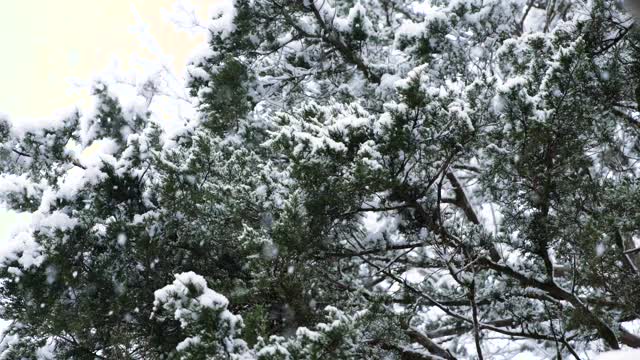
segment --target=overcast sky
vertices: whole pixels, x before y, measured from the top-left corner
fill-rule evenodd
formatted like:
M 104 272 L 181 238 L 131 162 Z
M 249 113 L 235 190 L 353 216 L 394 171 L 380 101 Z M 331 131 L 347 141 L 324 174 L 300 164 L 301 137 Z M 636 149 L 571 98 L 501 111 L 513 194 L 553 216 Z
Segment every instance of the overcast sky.
M 132 31 L 137 23 L 133 12 L 137 12 L 164 52 L 173 59 L 172 67 L 180 74 L 186 61 L 203 39 L 178 30 L 164 15 L 163 10 L 170 11 L 176 0 L 0 0 L 0 113 L 8 114 L 12 119 L 49 117 L 58 110 L 68 108 L 83 101 L 87 92 L 72 85 L 72 78 L 86 81 L 108 68 L 116 59 L 125 70 L 135 67 L 134 57 L 153 58 L 154 54 L 144 49 Z M 0 210 L 0 241 L 4 239 L 10 226 L 21 220 Z M 212 0 L 190 0 L 202 13 Z
M 131 7 L 136 9 L 166 53 L 173 57 L 175 68 L 181 67 L 200 40 L 176 29 L 162 14 L 162 10 L 170 10 L 173 0 L 0 0 L 0 42 L 2 55 L 0 59 L 0 78 L 2 82 L 0 89 L 0 110 L 15 117 L 41 117 L 50 115 L 54 110 L 74 104 L 78 97 L 72 94 L 69 79 L 73 78 L 88 79 L 104 69 L 117 57 L 124 66 L 131 66 L 131 56 L 150 57 L 150 53 L 142 48 L 131 30 L 137 24 Z M 194 4 L 204 6 L 205 0 L 192 0 Z

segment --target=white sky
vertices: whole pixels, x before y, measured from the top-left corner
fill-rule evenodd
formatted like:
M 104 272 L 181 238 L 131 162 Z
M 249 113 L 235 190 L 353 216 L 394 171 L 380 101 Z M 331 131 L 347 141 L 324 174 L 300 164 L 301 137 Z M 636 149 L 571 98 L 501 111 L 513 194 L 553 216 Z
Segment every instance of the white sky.
M 88 80 L 106 68 L 116 59 L 125 67 L 132 67 L 134 57 L 150 58 L 154 55 L 142 48 L 132 31 L 136 24 L 133 8 L 135 8 L 164 52 L 172 57 L 174 70 L 181 69 L 195 46 L 203 41 L 178 30 L 163 14 L 170 9 L 175 0 L 0 0 L 0 78 L 2 82 L 0 89 L 0 111 L 11 114 L 12 118 L 50 116 L 56 109 L 70 107 L 81 98 L 70 82 L 73 78 Z M 191 0 L 202 9 L 212 0 Z
M 134 12 L 138 13 L 150 33 L 157 41 L 163 53 L 170 56 L 172 69 L 179 74 L 196 47 L 202 43 L 203 38 L 180 31 L 167 18 L 166 14 L 172 10 L 175 0 L 0 0 L 0 113 L 8 114 L 13 120 L 49 118 L 59 110 L 66 109 L 83 102 L 87 96 L 87 89 L 72 85 L 80 83 L 89 84 L 92 78 L 118 62 L 124 70 L 136 69 L 136 58 L 152 59 L 156 56 L 141 45 L 134 33 L 137 24 Z M 0 242 L 6 237 L 12 225 L 25 221 L 25 217 L 17 217 L 0 210 Z M 190 0 L 201 15 L 216 0 Z

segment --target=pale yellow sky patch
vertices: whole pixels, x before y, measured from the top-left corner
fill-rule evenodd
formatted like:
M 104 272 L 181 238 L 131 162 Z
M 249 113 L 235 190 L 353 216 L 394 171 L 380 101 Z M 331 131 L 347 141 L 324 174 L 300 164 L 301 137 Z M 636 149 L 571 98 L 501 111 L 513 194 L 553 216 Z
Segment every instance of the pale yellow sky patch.
M 194 36 L 178 30 L 166 18 L 163 11 L 169 11 L 176 0 L 0 0 L 0 113 L 8 114 L 13 120 L 51 117 L 57 110 L 68 108 L 86 99 L 87 92 L 71 85 L 70 78 L 88 81 L 111 65 L 116 58 L 126 71 L 133 66 L 132 57 L 151 59 L 155 56 L 143 47 L 131 30 L 136 24 L 132 6 L 136 9 L 165 54 L 171 57 L 173 70 L 180 74 L 193 50 L 204 41 L 203 37 Z M 12 224 L 25 219 L 0 211 L 0 242 L 4 238 Z M 214 0 L 192 0 L 201 15 Z
M 0 0 L 0 112 L 8 113 L 12 118 L 32 118 L 49 117 L 55 110 L 75 105 L 80 95 L 68 81 L 73 78 L 88 80 L 108 67 L 116 57 L 126 67 L 133 56 L 149 58 L 154 55 L 143 48 L 131 30 L 136 24 L 132 9 L 133 4 L 165 53 L 173 59 L 173 68 L 179 73 L 195 47 L 202 43 L 203 39 L 180 31 L 163 16 L 163 9 L 170 10 L 174 0 Z M 211 1 L 192 1 L 203 9 Z

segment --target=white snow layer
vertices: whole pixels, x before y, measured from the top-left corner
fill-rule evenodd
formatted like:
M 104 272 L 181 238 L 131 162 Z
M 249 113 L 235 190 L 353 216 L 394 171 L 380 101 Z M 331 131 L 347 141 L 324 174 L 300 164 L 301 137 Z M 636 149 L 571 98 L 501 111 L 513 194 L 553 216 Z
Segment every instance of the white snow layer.
M 632 349 L 630 350 L 622 350 L 609 352 L 600 354 L 596 359 L 597 360 L 640 360 L 640 349 Z

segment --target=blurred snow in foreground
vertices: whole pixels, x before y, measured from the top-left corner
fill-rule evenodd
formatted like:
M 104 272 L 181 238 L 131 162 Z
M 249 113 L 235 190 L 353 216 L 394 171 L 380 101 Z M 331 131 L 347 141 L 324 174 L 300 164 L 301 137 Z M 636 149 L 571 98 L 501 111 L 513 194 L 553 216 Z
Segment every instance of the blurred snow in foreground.
M 634 349 L 632 350 L 626 350 L 614 351 L 601 354 L 595 360 L 640 360 L 640 349 Z

